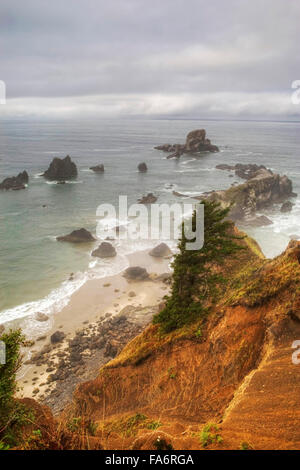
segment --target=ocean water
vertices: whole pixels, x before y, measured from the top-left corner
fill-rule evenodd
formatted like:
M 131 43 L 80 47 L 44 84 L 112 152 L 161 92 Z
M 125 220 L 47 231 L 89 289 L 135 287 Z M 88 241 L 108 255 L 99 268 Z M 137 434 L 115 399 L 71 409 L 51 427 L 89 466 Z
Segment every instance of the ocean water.
M 288 175 L 293 181 L 294 191 L 300 194 L 300 161 L 299 156 L 300 142 L 299 123 L 279 122 L 246 122 L 171 120 L 148 120 L 46 121 L 20 120 L 8 121 L 0 120 L 0 179 L 17 174 L 26 169 L 30 178 L 28 189 L 14 192 L 0 192 L 0 323 L 30 316 L 37 312 L 54 313 L 66 305 L 72 293 L 88 279 L 110 275 L 121 271 L 129 265 L 126 254 L 156 245 L 158 241 L 120 241 L 117 245 L 118 256 L 111 260 L 97 260 L 91 257 L 91 247 L 56 242 L 56 237 L 82 227 L 96 233 L 96 210 L 99 204 L 110 203 L 117 205 L 119 195 L 127 195 L 129 204 L 134 203 L 143 195 L 153 191 L 159 198 L 158 202 L 178 202 L 178 198 L 172 195 L 173 190 L 189 195 L 198 194 L 203 191 L 228 188 L 234 181 L 243 182 L 236 177 L 230 178 L 228 172 L 216 170 L 215 166 L 220 163 L 252 163 L 263 164 L 277 172 Z M 278 206 L 264 213 L 274 222 L 272 226 L 249 230 L 250 235 L 255 237 L 268 257 L 276 256 L 285 248 L 292 235 L 300 235 L 300 198 L 296 198 L 293 210 L 290 214 L 281 214 Z M 205 154 L 200 157 L 183 156 L 180 160 L 167 160 L 165 154 L 152 148 L 158 144 L 184 142 L 187 132 L 198 128 L 205 128 L 211 141 L 220 147 L 221 152 L 217 154 Z M 47 182 L 40 174 L 47 168 L 53 157 L 64 157 L 69 154 L 79 169 L 78 179 L 63 185 Z M 105 164 L 105 173 L 99 175 L 90 171 L 89 167 L 100 163 Z M 138 174 L 137 164 L 144 161 L 148 164 L 148 173 Z M 68 280 L 70 272 L 75 273 L 73 282 Z

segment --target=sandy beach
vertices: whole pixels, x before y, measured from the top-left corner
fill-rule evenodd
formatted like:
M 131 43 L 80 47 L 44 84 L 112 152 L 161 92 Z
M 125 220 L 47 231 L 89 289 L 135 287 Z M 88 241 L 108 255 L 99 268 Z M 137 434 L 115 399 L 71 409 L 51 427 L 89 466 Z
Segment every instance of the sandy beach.
M 153 313 L 168 291 L 169 287 L 159 276 L 165 273 L 170 273 L 170 259 L 156 258 L 149 255 L 148 250 L 128 255 L 129 266 L 139 266 L 145 268 L 150 275 L 146 281 L 128 281 L 122 273 L 108 277 L 89 281 L 73 294 L 68 305 L 48 320 L 49 329 L 46 333 L 39 337 L 33 332 L 32 336 L 34 343 L 25 353 L 25 362 L 19 374 L 19 396 L 35 396 L 41 400 L 45 399 L 54 389 L 56 385 L 55 380 L 49 380 L 49 371 L 57 366 L 61 358 L 67 353 L 70 340 L 79 333 L 87 337 L 97 334 L 98 327 L 125 313 L 130 326 L 127 332 L 130 340 L 132 334 L 137 333 L 150 322 Z M 103 362 L 107 362 L 111 357 L 97 350 L 83 352 L 86 366 L 76 368 L 77 376 L 82 380 L 93 377 Z M 58 331 L 64 332 L 65 337 L 62 342 L 52 345 L 50 339 L 51 335 Z M 41 364 L 33 359 L 39 356 L 41 351 L 47 351 Z M 109 322 L 110 330 L 115 329 Z

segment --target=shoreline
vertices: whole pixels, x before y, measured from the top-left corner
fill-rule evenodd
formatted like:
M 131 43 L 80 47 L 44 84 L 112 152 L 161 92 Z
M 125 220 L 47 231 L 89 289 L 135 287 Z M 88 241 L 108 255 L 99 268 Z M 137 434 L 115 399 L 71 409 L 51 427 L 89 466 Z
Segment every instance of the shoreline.
M 93 280 L 89 280 L 75 292 L 71 296 L 69 303 L 60 311 L 53 315 L 48 323 L 49 329 L 39 337 L 35 336 L 33 345 L 24 351 L 25 355 L 25 362 L 18 375 L 19 397 L 31 396 L 43 401 L 53 404 L 49 396 L 54 393 L 56 402 L 60 404 L 68 401 L 76 383 L 93 377 L 104 363 L 113 358 L 113 355 L 106 355 L 104 346 L 83 352 L 81 358 L 84 363 L 75 364 L 75 375 L 68 385 L 67 396 L 64 390 L 60 387 L 64 400 L 58 399 L 56 390 L 56 381 L 49 378 L 49 372 L 53 372 L 59 365 L 60 358 L 68 356 L 70 343 L 78 335 L 92 340 L 102 332 L 104 324 L 109 326 L 106 341 L 111 340 L 110 336 L 122 335 L 122 330 L 126 331 L 126 340 L 121 338 L 119 347 L 124 346 L 130 339 L 138 334 L 151 320 L 154 313 L 168 291 L 168 285 L 158 276 L 171 273 L 170 264 L 170 259 L 160 258 L 154 258 L 149 255 L 149 249 L 128 255 L 129 266 L 139 266 L 145 268 L 150 275 L 149 279 L 142 281 L 128 281 L 123 275 L 124 271 L 115 275 Z M 51 343 L 50 338 L 57 330 L 65 335 L 63 340 L 55 345 Z M 117 321 L 120 317 L 125 321 L 126 325 L 121 324 Z M 60 408 L 53 410 L 59 412 Z

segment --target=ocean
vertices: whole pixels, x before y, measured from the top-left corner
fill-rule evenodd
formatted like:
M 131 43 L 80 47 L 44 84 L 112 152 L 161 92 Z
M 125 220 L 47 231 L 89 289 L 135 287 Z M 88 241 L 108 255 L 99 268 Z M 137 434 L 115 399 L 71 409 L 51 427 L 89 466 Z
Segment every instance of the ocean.
M 0 180 L 26 170 L 29 174 L 29 185 L 25 190 L 0 192 L 0 323 L 34 315 L 38 311 L 53 314 L 67 304 L 72 294 L 89 279 L 100 278 L 120 272 L 128 266 L 127 254 L 154 246 L 158 241 L 119 241 L 117 247 L 118 256 L 110 260 L 97 260 L 91 257 L 91 247 L 56 242 L 56 237 L 83 227 L 95 233 L 97 220 L 96 211 L 99 204 L 108 203 L 118 205 L 118 195 L 127 195 L 129 204 L 135 203 L 141 196 L 151 192 L 158 196 L 158 202 L 178 202 L 178 198 L 172 194 L 174 190 L 187 195 L 197 194 L 214 189 L 227 189 L 234 181 L 243 182 L 238 177 L 230 178 L 228 172 L 215 169 L 216 164 L 254 163 L 261 164 L 292 179 L 294 191 L 300 195 L 300 163 L 299 154 L 300 142 L 299 123 L 285 122 L 206 121 L 197 120 L 127 120 L 64 121 L 0 120 Z M 290 214 L 281 214 L 279 205 L 263 213 L 273 221 L 273 225 L 249 230 L 249 234 L 257 240 L 267 257 L 274 257 L 284 250 L 291 236 L 300 236 L 300 197 L 293 200 L 295 206 Z M 200 157 L 184 156 L 179 160 L 167 160 L 165 154 L 152 148 L 157 145 L 167 143 L 184 143 L 187 132 L 204 127 L 212 143 L 220 146 L 220 153 L 204 155 Z M 63 157 L 69 154 L 79 169 L 78 179 L 61 185 L 46 181 L 40 174 L 48 168 L 53 157 Z M 102 163 L 105 167 L 105 174 L 94 174 L 88 167 Z M 149 169 L 145 175 L 137 172 L 137 164 L 145 161 Z M 70 273 L 74 273 L 74 280 L 68 281 Z

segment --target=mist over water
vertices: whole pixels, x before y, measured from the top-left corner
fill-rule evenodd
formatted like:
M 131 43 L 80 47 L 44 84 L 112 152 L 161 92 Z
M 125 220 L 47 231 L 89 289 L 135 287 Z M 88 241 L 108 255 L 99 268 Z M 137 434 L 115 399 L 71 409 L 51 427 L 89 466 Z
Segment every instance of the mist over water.
M 158 202 L 179 202 L 172 192 L 177 191 L 188 196 L 214 189 L 226 189 L 234 182 L 243 182 L 237 177 L 231 178 L 228 172 L 214 169 L 217 164 L 255 163 L 264 165 L 281 174 L 286 174 L 292 179 L 295 192 L 300 194 L 300 167 L 299 154 L 300 142 L 299 123 L 260 122 L 135 120 L 59 121 L 1 121 L 0 122 L 0 179 L 15 175 L 24 170 L 30 174 L 29 187 L 23 191 L 0 192 L 0 322 L 24 316 L 37 311 L 53 313 L 66 304 L 70 295 L 88 279 L 110 275 L 121 271 L 128 266 L 126 254 L 153 246 L 158 243 L 149 241 L 134 242 L 126 241 L 117 243 L 118 256 L 111 260 L 97 260 L 89 255 L 93 246 L 83 246 L 56 242 L 56 236 L 65 234 L 82 227 L 96 233 L 96 210 L 99 204 L 108 203 L 118 205 L 118 195 L 127 195 L 129 204 L 135 203 L 142 195 L 152 192 L 158 197 Z M 293 210 L 290 214 L 281 214 L 278 206 L 264 213 L 274 222 L 272 226 L 249 230 L 249 234 L 256 238 L 267 256 L 274 257 L 286 247 L 291 235 L 300 235 L 300 199 L 296 198 Z M 183 156 L 179 161 L 166 159 L 166 154 L 152 149 L 156 145 L 167 143 L 183 143 L 188 132 L 198 128 L 205 128 L 212 142 L 220 147 L 221 152 L 217 154 L 205 154 L 200 157 Z M 54 157 L 65 157 L 68 153 L 79 169 L 78 179 L 61 186 L 50 183 L 40 176 Z M 105 166 L 105 174 L 95 174 L 88 168 L 101 163 Z M 137 165 L 141 162 L 147 162 L 148 172 L 144 174 L 137 173 Z M 74 281 L 67 280 L 71 272 L 75 273 Z

